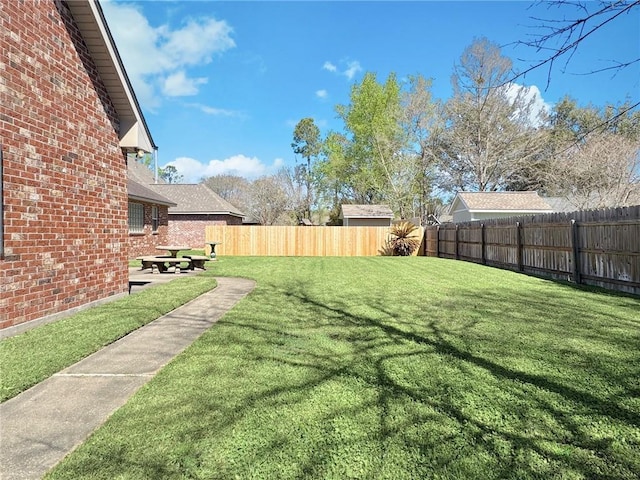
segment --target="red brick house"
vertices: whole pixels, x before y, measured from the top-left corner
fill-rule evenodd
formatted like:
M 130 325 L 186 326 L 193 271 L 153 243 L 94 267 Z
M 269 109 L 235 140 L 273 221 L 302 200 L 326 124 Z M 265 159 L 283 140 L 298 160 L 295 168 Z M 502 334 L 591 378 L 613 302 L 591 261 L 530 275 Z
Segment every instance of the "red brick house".
M 165 243 L 189 246 L 196 249 L 204 248 L 206 226 L 218 224 L 229 225 L 242 225 L 244 214 L 237 208 L 225 200 L 204 184 L 168 184 L 160 179 L 156 179 L 150 169 L 137 162 L 129 162 L 129 178 L 143 185 L 161 197 L 167 199 L 173 203 L 168 209 L 168 237 Z M 153 247 L 136 255 L 156 253 Z
M 156 245 L 174 244 L 169 240 L 168 213 L 168 208 L 176 204 L 137 182 L 129 178 L 127 187 L 128 195 L 129 259 L 143 255 L 156 254 Z M 130 165 L 135 160 L 129 160 Z
M 156 148 L 125 72 L 97 0 L 75 1 L 42 0 L 24 2 L 0 1 L 0 183 L 3 200 L 0 212 L 0 329 L 56 318 L 59 314 L 125 294 L 128 290 L 128 229 L 127 153 L 142 151 L 151 152 Z
M 243 213 L 238 209 L 225 200 L 204 184 L 159 184 L 150 186 L 150 188 L 177 203 L 168 209 L 169 221 L 169 237 L 174 244 L 188 245 L 194 248 L 204 248 L 205 236 L 205 226 L 210 225 L 243 225 Z

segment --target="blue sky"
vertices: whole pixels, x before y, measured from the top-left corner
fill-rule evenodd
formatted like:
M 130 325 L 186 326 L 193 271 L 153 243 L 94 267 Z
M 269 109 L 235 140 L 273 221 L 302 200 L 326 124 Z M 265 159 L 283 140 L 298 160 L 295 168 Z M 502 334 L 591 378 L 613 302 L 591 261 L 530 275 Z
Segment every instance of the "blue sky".
M 445 100 L 451 93 L 450 76 L 464 49 L 482 35 L 503 47 L 503 54 L 510 57 L 520 72 L 545 55 L 513 43 L 538 35 L 540 22 L 531 17 L 562 19 L 563 15 L 576 16 L 575 10 L 565 11 L 534 6 L 528 1 L 408 1 L 325 1 L 137 1 L 101 0 L 103 10 L 154 139 L 158 147 L 158 166 L 174 165 L 188 182 L 197 182 L 203 177 L 227 172 L 251 179 L 276 172 L 279 167 L 297 163 L 290 145 L 295 124 L 304 117 L 313 117 L 323 135 L 332 130 L 342 130 L 342 123 L 336 118 L 335 105 L 348 103 L 351 86 L 360 81 L 366 72 L 375 72 L 381 82 L 393 71 L 399 79 L 415 73 L 433 79 L 433 96 Z M 582 105 L 617 104 L 640 97 L 640 63 L 617 73 L 580 74 L 611 66 L 612 62 L 640 58 L 640 20 L 637 7 L 634 14 L 617 19 L 581 45 L 566 68 L 563 62 L 555 66 L 547 88 L 547 70 L 544 66 L 517 80 L 520 85 L 539 88 L 541 105 L 552 105 L 568 93 Z

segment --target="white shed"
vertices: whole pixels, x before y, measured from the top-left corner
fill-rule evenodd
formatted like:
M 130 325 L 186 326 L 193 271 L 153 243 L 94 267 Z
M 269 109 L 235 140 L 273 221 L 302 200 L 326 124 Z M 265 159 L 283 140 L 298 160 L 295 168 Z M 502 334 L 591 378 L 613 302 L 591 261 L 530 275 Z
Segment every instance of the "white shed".
M 454 223 L 535 214 L 550 213 L 554 211 L 548 203 L 534 191 L 518 191 L 514 192 L 459 192 L 453 201 L 450 211 Z

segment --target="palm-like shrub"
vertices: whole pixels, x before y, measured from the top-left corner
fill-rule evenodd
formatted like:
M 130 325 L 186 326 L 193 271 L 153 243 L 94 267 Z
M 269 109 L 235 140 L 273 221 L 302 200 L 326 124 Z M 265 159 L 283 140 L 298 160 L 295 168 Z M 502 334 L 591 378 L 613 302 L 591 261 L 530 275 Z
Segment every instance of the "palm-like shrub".
M 391 226 L 390 233 L 391 237 L 388 243 L 388 247 L 394 256 L 410 256 L 421 245 L 421 238 L 415 234 L 419 227 L 410 222 L 404 221 Z

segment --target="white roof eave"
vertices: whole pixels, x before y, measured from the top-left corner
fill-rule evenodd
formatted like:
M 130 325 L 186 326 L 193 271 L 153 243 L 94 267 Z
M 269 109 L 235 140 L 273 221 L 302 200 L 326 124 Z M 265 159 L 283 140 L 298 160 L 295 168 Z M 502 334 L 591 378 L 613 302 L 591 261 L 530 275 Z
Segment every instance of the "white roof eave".
M 86 0 L 84 1 L 71 1 L 66 3 L 74 18 L 115 109 L 119 122 L 119 146 L 127 151 L 133 151 L 142 150 L 150 152 L 157 148 L 151 135 L 117 49 L 98 0 Z

